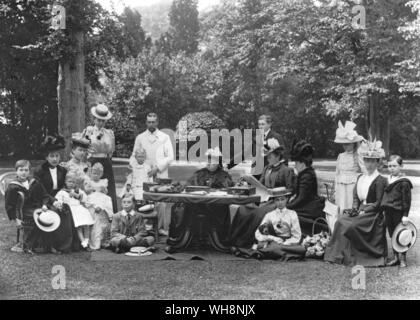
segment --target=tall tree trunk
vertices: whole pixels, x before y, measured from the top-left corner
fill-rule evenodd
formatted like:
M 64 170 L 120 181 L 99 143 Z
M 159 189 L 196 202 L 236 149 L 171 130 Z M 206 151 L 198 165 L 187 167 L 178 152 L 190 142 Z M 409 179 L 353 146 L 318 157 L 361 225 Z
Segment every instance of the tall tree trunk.
M 58 125 L 59 133 L 65 138 L 66 144 L 64 159 L 66 159 L 70 153 L 71 149 L 71 137 L 73 132 L 81 132 L 85 126 L 85 93 L 84 89 L 85 67 L 85 62 L 83 49 L 84 45 L 84 34 L 81 32 L 72 32 L 70 29 L 69 33 L 75 54 L 72 60 L 60 61 L 58 72 Z
M 367 127 L 368 137 L 373 140 L 375 138 L 382 141 L 383 145 L 386 155 L 390 154 L 389 153 L 390 135 L 390 127 L 389 108 L 381 106 L 381 98 L 379 92 L 373 92 L 369 94 L 368 99 L 367 121 L 366 123 Z

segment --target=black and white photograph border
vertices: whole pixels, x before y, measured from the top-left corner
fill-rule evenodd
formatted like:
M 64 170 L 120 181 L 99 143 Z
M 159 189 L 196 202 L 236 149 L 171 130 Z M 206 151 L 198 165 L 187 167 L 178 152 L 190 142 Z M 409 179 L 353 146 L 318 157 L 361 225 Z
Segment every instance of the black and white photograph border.
M 249 317 L 261 313 L 255 300 L 416 300 L 420 298 L 420 240 L 420 127 L 420 0 L 0 0 L 0 300 L 166 300 L 156 311 L 162 316 L 206 317 L 223 315 Z M 193 304 L 196 300 L 231 300 L 225 303 Z

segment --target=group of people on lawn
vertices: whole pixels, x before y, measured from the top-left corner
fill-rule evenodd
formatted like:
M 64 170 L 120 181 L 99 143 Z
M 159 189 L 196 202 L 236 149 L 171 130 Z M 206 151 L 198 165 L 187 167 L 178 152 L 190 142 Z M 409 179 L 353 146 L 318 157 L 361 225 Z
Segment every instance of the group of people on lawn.
M 91 109 L 95 126 L 89 126 L 81 133 L 73 134 L 71 160 L 60 164 L 60 152 L 64 147 L 64 140 L 59 137 L 47 137 L 43 146 L 47 160 L 30 175 L 31 166 L 28 160 L 19 160 L 16 164 L 16 179 L 10 183 L 6 192 L 6 210 L 8 215 L 23 231 L 23 251 L 31 254 L 39 247 L 54 253 L 69 252 L 81 248 L 87 251 L 110 248 L 119 254 L 137 246 L 149 248 L 153 246 L 157 235 L 152 221 L 138 211 L 146 204 L 143 200 L 143 183 L 168 177 L 168 167 L 174 156 L 170 137 L 158 129 L 158 117 L 153 112 L 147 116 L 147 130 L 137 137 L 130 161 L 131 172 L 121 193 L 122 210 L 118 211 L 114 177 L 111 158 L 115 148 L 113 131 L 104 127 L 112 115 L 107 106 L 99 104 Z M 282 188 L 266 202 L 237 206 L 214 204 L 186 204 L 170 206 L 158 202 L 153 206 L 158 213 L 158 233 L 168 237 L 166 251 L 173 252 L 171 245 L 189 229 L 194 228 L 195 213 L 206 213 L 224 245 L 230 248 L 231 253 L 247 257 L 288 259 L 305 257 L 305 249 L 301 244 L 303 236 L 313 233 L 313 220 L 324 216 L 325 199 L 318 195 L 318 184 L 315 171 L 312 166 L 313 147 L 305 141 L 295 142 L 290 151 L 291 160 L 295 162 L 294 169 L 289 167 L 281 137 L 271 129 L 271 116 L 264 115 L 259 118 L 258 125 L 264 132 L 262 150 L 257 150 L 264 159 L 264 170 L 258 178 L 266 188 Z M 340 210 L 337 222 L 332 227 L 332 236 L 325 249 L 325 261 L 342 264 L 372 266 L 397 265 L 406 266 L 406 251 L 413 246 L 417 230 L 408 218 L 411 202 L 412 183 L 402 174 L 403 159 L 395 154 L 388 161 L 389 177 L 385 178 L 378 171 L 385 155 L 380 141 L 367 141 L 355 132 L 355 124 L 348 121 L 344 125 L 340 122 L 336 134 L 335 142 L 343 145 L 344 151 L 338 157 L 335 181 L 335 201 Z M 187 185 L 204 186 L 219 189 L 234 186 L 232 178 L 224 168 L 220 150 L 216 148 L 207 150 L 209 161 L 206 167 L 199 170 L 187 181 Z M 386 227 L 392 240 L 395 257 L 386 263 L 387 254 Z M 236 184 L 243 185 L 241 178 Z

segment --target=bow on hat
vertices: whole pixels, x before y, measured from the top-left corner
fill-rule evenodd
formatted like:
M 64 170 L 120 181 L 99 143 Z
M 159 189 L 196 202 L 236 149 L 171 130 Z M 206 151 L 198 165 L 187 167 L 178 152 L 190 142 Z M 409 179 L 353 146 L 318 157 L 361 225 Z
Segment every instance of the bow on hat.
M 335 140 L 336 143 L 353 143 L 362 141 L 364 139 L 360 136 L 359 136 L 355 129 L 356 125 L 354 122 L 350 121 L 346 121 L 344 127 L 341 121 L 338 122 L 338 127 L 336 131 L 336 135 Z

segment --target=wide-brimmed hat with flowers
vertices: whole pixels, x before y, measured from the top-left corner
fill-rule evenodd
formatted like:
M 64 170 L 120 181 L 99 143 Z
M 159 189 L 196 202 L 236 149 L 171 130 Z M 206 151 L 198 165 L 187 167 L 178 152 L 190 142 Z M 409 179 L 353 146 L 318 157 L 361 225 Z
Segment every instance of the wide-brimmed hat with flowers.
M 370 141 L 363 141 L 360 146 L 358 150 L 359 155 L 364 158 L 380 159 L 385 158 L 385 152 L 383 148 L 382 147 L 382 142 L 379 140 L 374 139 L 376 140 Z
M 350 121 L 346 121 L 344 127 L 341 121 L 338 122 L 338 127 L 336 131 L 336 134 L 334 142 L 340 144 L 355 143 L 363 141 L 364 139 L 362 136 L 358 135 L 357 131 L 355 130 L 356 124 Z
M 112 118 L 112 114 L 107 106 L 103 104 L 99 104 L 91 108 L 91 113 L 95 118 L 103 120 L 108 120 Z
M 90 139 L 79 132 L 77 132 L 72 134 L 72 145 L 75 146 L 79 146 L 83 148 L 87 149 L 90 147 L 91 143 Z
M 279 142 L 276 138 L 269 138 L 264 146 L 263 153 L 264 156 L 268 156 L 269 154 L 275 152 L 273 151 L 279 150 L 284 151 L 284 148 Z

